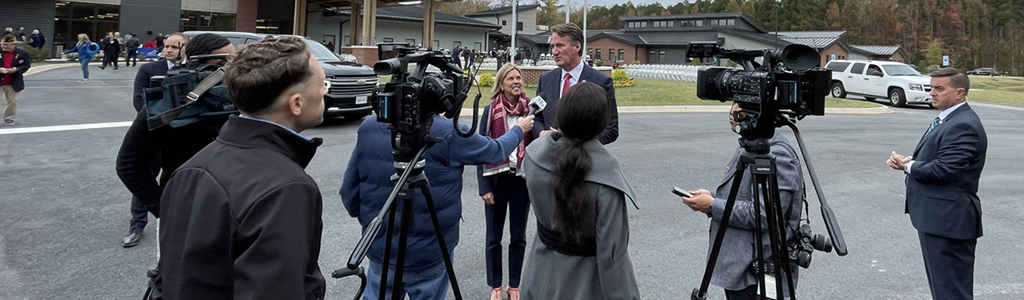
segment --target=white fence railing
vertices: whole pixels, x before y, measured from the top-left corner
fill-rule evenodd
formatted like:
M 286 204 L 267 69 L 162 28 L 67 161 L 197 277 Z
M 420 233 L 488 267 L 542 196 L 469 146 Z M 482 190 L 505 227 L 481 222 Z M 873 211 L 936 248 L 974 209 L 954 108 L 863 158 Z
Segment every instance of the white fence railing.
M 621 66 L 631 78 L 639 78 L 652 79 L 669 80 L 689 82 L 696 82 L 698 69 L 699 70 L 700 66 L 686 65 L 631 65 L 627 64 Z

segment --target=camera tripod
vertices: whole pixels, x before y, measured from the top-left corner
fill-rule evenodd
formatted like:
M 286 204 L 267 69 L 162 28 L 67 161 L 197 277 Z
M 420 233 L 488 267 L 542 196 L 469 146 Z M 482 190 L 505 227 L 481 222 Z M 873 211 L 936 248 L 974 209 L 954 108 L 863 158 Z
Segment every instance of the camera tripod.
M 776 158 L 771 153 L 771 144 L 768 138 L 741 138 L 740 142 L 744 149 L 735 166 L 735 175 L 711 252 L 709 256 L 701 285 L 693 290 L 691 300 L 705 300 L 714 270 L 742 180 L 747 168 L 751 168 L 752 182 L 752 196 L 755 218 L 756 259 L 753 267 L 758 278 L 758 290 L 760 299 L 768 299 L 766 273 L 780 279 L 775 281 L 775 299 L 782 298 L 796 299 L 794 276 L 797 269 L 789 254 L 786 234 L 787 224 L 794 203 L 789 203 L 789 208 L 785 214 L 783 212 L 777 177 Z M 778 122 L 791 128 L 795 135 L 821 206 L 823 219 L 830 236 L 835 243 L 836 253 L 844 257 L 847 253 L 846 245 L 832 209 L 828 206 L 818 182 L 813 166 L 807 154 L 799 130 L 791 120 L 779 117 Z M 765 215 L 772 258 L 770 262 L 765 260 L 761 211 L 760 201 L 764 202 Z
M 404 299 L 404 289 L 403 278 L 409 228 L 414 219 L 414 189 L 418 188 L 424 197 L 429 211 L 434 230 L 454 295 L 458 300 L 462 299 L 448 248 L 441 229 L 427 177 L 423 172 L 426 163 L 423 157 L 424 152 L 438 141 L 429 139 L 410 159 L 396 151 L 394 164 L 396 172 L 391 178 L 394 187 L 380 212 L 367 226 L 365 232 L 350 256 L 346 268 L 337 270 L 332 273 L 332 278 L 341 278 L 353 275 L 360 277 L 361 285 L 354 299 L 358 300 L 365 289 L 366 280 L 363 268 L 359 266 L 379 232 L 386 216 L 388 220 L 386 235 L 386 243 L 380 277 L 380 286 L 378 299 L 384 300 L 387 293 L 387 281 L 390 265 L 394 227 L 397 211 L 397 200 L 402 199 L 402 214 L 399 227 L 398 245 L 392 294 L 393 299 Z

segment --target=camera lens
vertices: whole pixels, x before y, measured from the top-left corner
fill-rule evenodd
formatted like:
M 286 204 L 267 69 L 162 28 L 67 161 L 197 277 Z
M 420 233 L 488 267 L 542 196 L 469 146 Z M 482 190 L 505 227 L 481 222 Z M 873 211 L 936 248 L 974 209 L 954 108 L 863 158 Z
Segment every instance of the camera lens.
M 811 240 L 811 244 L 814 249 L 828 253 L 832 251 L 832 244 L 829 239 L 823 235 L 819 234 L 815 234 Z

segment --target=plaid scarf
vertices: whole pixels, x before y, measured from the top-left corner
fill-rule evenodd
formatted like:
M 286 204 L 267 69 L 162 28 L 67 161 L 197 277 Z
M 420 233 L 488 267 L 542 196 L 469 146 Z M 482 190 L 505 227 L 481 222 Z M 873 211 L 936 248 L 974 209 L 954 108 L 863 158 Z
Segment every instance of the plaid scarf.
M 521 117 L 526 116 L 529 112 L 529 98 L 523 93 L 514 105 L 508 100 L 504 93 L 500 93 L 491 104 L 490 117 L 488 121 L 488 131 L 487 136 L 496 139 L 503 135 L 510 129 L 507 123 L 506 117 L 510 115 Z M 497 164 L 489 164 L 485 165 L 484 177 L 502 172 L 510 169 L 509 164 L 509 159 L 507 158 Z M 524 132 L 524 140 L 519 143 L 516 148 L 517 162 L 516 169 L 517 174 L 525 155 L 525 148 L 528 143 L 532 139 L 529 132 Z

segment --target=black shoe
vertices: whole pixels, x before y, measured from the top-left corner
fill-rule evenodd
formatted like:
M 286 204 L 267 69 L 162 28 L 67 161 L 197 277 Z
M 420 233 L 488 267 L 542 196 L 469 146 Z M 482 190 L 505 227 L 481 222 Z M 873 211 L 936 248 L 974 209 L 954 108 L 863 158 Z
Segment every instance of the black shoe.
M 100 70 L 105 70 L 105 67 L 102 66 L 98 68 L 102 69 Z
M 127 236 L 123 240 L 123 247 L 127 248 L 129 247 L 133 247 L 139 244 L 143 236 L 143 228 L 131 228 Z

